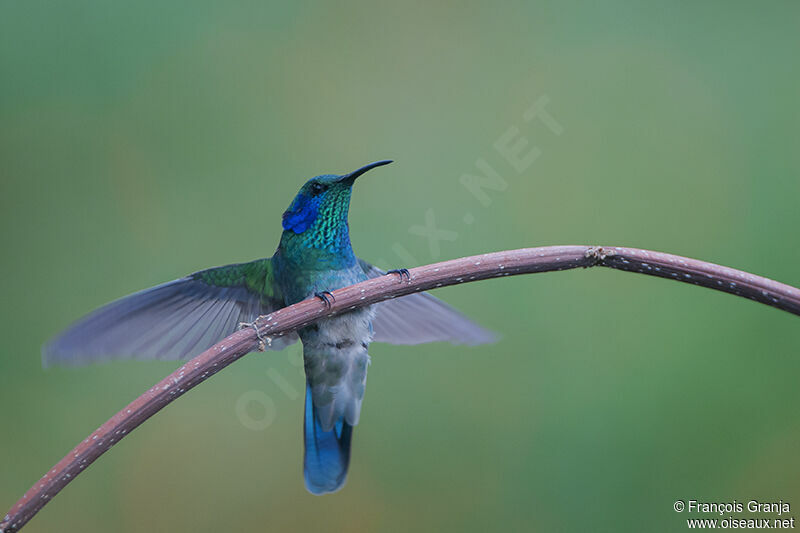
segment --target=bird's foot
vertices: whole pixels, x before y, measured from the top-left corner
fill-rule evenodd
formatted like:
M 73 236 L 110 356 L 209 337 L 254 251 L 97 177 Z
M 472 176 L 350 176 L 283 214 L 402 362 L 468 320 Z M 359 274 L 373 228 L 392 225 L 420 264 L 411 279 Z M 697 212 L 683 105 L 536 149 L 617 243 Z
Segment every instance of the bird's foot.
M 405 276 L 407 281 L 411 281 L 411 276 L 409 270 L 405 268 L 400 268 L 402 269 L 394 269 L 387 271 L 386 275 L 393 274 L 398 274 L 400 277 L 401 282 Z
M 263 317 L 259 317 L 252 322 L 240 322 L 238 325 L 238 330 L 241 330 L 250 327 L 255 330 L 258 341 L 258 351 L 266 351 L 267 347 L 271 347 L 272 338 L 268 336 L 263 335 L 258 326 L 257 321 Z
M 333 295 L 330 291 L 323 291 L 319 292 L 315 292 L 314 296 L 321 299 L 325 304 L 328 309 L 330 309 L 332 305 L 335 301 L 335 297 Z

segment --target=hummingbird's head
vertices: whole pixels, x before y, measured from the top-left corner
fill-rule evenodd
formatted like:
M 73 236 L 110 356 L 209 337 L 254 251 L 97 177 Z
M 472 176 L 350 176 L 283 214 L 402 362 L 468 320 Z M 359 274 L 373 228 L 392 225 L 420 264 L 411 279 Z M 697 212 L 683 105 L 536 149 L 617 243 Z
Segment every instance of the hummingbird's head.
M 358 177 L 373 168 L 391 163 L 388 159 L 369 164 L 345 175 L 325 175 L 317 176 L 307 181 L 300 190 L 292 203 L 283 215 L 283 230 L 298 234 L 308 233 L 314 244 L 326 246 L 331 244 L 347 228 L 347 217 L 353 184 Z

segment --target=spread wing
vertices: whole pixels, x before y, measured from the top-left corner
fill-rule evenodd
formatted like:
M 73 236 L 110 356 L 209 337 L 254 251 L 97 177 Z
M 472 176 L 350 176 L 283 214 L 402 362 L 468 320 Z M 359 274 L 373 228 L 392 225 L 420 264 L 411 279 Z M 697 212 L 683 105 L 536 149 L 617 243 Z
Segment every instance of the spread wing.
M 75 323 L 43 347 L 43 365 L 77 365 L 122 358 L 172 360 L 185 359 L 200 353 L 236 330 L 240 322 L 252 322 L 256 317 L 284 306 L 273 279 L 270 258 L 245 263 L 229 265 L 206 270 L 123 297 L 96 310 Z M 295 333 L 273 340 L 270 349 L 280 349 L 297 341 Z
M 373 320 L 374 342 L 407 345 L 441 341 L 445 341 L 455 344 L 475 345 L 496 342 L 497 335 L 477 324 L 449 305 L 425 292 L 421 292 L 381 302 L 375 305 L 376 315 Z M 383 271 L 360 259 L 359 264 L 369 278 L 385 275 Z

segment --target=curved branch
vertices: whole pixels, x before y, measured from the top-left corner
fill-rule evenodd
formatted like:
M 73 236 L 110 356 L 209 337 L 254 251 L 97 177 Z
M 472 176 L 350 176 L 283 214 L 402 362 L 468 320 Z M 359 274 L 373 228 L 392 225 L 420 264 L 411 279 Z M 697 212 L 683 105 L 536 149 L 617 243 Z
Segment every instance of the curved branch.
M 410 279 L 389 275 L 371 279 L 333 292 L 335 300 L 329 309 L 320 299 L 307 300 L 258 318 L 256 324 L 261 339 L 265 342 L 307 325 L 320 318 L 415 292 L 451 285 L 497 277 L 599 266 L 646 274 L 694 284 L 748 298 L 800 316 L 800 289 L 745 272 L 705 262 L 669 254 L 631 248 L 575 246 L 553 246 L 490 253 L 433 264 L 410 269 Z M 247 328 L 231 335 L 186 363 L 120 411 L 80 443 L 36 483 L 12 508 L 0 524 L 0 533 L 16 532 L 33 517 L 43 506 L 96 459 L 150 417 L 187 391 L 258 347 L 260 341 L 255 328 Z

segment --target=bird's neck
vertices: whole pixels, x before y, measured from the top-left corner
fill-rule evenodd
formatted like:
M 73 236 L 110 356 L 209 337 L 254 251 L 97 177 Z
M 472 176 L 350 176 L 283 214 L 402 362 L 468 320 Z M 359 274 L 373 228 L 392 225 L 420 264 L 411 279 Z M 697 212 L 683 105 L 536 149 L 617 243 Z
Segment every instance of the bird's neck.
M 341 219 L 335 220 L 318 218 L 308 229 L 301 233 L 296 233 L 290 229 L 284 230 L 281 237 L 278 252 L 286 262 L 298 268 L 321 270 L 347 268 L 355 264 L 356 260 L 350 241 L 346 212 Z

